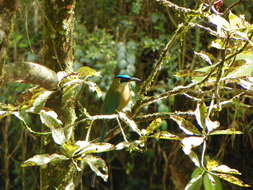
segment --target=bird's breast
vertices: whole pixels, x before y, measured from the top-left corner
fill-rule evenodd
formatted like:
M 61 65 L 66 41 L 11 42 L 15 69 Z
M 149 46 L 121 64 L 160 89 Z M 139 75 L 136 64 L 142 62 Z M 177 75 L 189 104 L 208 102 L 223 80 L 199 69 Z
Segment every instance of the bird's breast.
M 122 85 L 119 89 L 119 93 L 121 94 L 120 99 L 120 103 L 118 109 L 118 110 L 122 110 L 123 108 L 127 106 L 127 105 L 131 99 L 131 93 L 130 89 L 129 84 L 125 84 L 127 85 Z

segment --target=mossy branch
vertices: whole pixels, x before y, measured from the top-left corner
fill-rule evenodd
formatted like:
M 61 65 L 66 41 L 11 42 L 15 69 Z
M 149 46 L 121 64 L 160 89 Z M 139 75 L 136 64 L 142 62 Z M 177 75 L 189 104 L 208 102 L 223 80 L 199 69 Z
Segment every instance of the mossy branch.
M 38 85 L 44 88 L 49 90 L 56 89 L 58 84 L 58 78 L 56 73 L 52 70 L 44 66 L 31 62 L 16 62 L 14 63 L 6 64 L 4 65 L 2 75 L 0 80 L 0 84 L 4 84 L 8 82 L 21 82 Z

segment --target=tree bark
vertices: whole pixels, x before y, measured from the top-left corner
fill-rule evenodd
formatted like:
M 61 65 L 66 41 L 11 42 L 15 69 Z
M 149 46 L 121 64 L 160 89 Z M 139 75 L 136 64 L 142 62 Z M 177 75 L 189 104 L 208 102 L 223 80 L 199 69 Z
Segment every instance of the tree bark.
M 44 7 L 45 19 L 44 32 L 43 57 L 43 64 L 56 72 L 64 70 L 70 72 L 72 71 L 73 57 L 73 42 L 74 18 L 74 9 L 76 1 L 74 0 L 57 1 L 53 0 L 44 0 Z M 41 186 L 40 189 L 44 190 L 49 189 L 75 189 L 75 185 L 74 183 L 77 179 L 77 171 L 72 162 L 68 162 L 54 164 L 50 164 L 45 168 L 41 170 L 41 178 L 40 182 Z M 71 124 L 75 121 L 76 117 L 74 106 L 74 104 L 68 105 L 61 101 L 61 96 L 57 96 L 52 100 L 50 100 L 49 107 L 56 112 L 63 123 L 63 127 L 64 126 Z M 59 148 L 55 146 L 52 141 L 46 148 L 45 152 L 49 153 L 53 151 L 59 151 Z M 66 137 L 67 135 L 69 141 L 74 140 L 73 128 L 69 128 L 65 130 Z
M 18 7 L 18 0 L 0 0 L 0 77 L 2 73 L 2 68 L 5 63 L 6 63 L 7 57 L 7 52 L 8 46 L 9 36 L 12 30 L 13 23 L 13 19 L 15 15 L 15 13 Z

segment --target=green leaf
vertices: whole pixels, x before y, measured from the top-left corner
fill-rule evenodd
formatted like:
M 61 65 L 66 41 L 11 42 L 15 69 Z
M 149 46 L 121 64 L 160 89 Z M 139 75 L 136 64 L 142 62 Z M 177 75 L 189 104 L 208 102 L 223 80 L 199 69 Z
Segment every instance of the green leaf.
M 58 119 L 58 115 L 54 111 L 50 110 L 41 110 L 40 114 L 40 118 L 43 124 L 44 124 L 49 128 L 51 129 L 53 139 L 55 142 L 56 143 L 60 145 L 66 142 L 67 140 L 65 135 L 64 130 L 62 127 L 62 123 L 61 120 Z
M 55 143 L 59 144 L 60 145 L 64 144 L 67 140 L 65 134 L 64 130 L 61 126 L 60 128 L 51 128 L 52 136 L 53 139 Z
M 32 157 L 27 160 L 21 165 L 22 167 L 33 166 L 40 166 L 45 165 L 51 162 L 54 162 L 64 160 L 68 160 L 68 158 L 63 155 L 58 154 L 54 153 L 55 154 L 44 154 L 36 155 Z
M 207 130 L 209 133 L 218 128 L 219 128 L 220 124 L 218 121 L 211 121 L 209 117 L 206 117 L 205 122 L 205 124 L 207 128 Z
M 57 113 L 51 110 L 41 110 L 40 114 L 40 118 L 43 124 L 44 124 L 51 129 L 53 128 L 57 128 L 62 126 L 62 124 L 61 120 L 58 119 L 58 115 L 56 114 Z
M 223 190 L 222 184 L 218 177 L 214 175 L 208 174 L 210 173 L 205 173 L 203 179 L 204 189 L 207 190 Z
M 141 147 L 142 149 L 145 145 L 144 140 L 136 140 L 134 141 L 128 142 L 124 141 L 119 143 L 115 146 L 115 150 L 121 150 L 127 148 L 130 152 L 135 151 L 142 151 Z
M 197 167 L 200 167 L 200 162 L 198 157 L 196 153 L 194 152 L 193 152 L 192 148 L 197 147 L 201 145 L 203 143 L 204 139 L 203 137 L 187 137 L 182 140 L 181 141 L 183 147 L 182 149 L 187 156 L 189 156 L 189 157 L 192 161 Z
M 107 152 L 115 149 L 115 146 L 109 143 L 91 143 L 87 141 L 78 141 L 74 144 L 77 145 L 79 147 L 74 153 L 74 155 L 88 154 L 92 153 L 96 153 Z
M 231 168 L 225 165 L 221 165 L 217 166 L 211 169 L 211 171 L 222 173 L 232 174 L 241 175 L 241 174 L 238 170 L 234 169 Z
M 76 79 L 72 80 L 64 84 L 63 92 L 62 101 L 64 104 L 65 105 L 67 105 L 72 102 L 75 101 L 75 97 L 76 99 L 77 95 L 79 95 L 82 88 L 83 83 L 84 81 L 79 79 Z
M 173 140 L 180 140 L 180 138 L 178 136 L 171 133 L 167 131 L 162 131 L 158 132 L 151 136 L 152 137 L 156 138 L 157 139 Z
M 93 69 L 87 66 L 82 66 L 84 67 L 80 67 L 77 71 L 79 75 L 79 76 L 83 77 L 98 76 L 100 75 L 100 73 Z
M 230 135 L 243 134 L 243 132 L 239 131 L 237 131 L 233 129 L 229 128 L 231 129 L 220 130 L 216 130 L 211 132 L 209 135 Z
M 208 54 L 206 52 L 202 51 L 200 52 L 194 52 L 194 54 L 198 56 L 210 65 L 212 65 L 212 63 L 211 59 L 210 59 Z
M 153 120 L 149 125 L 146 130 L 146 134 L 144 135 L 149 135 L 155 131 L 161 124 L 162 123 L 162 119 L 158 118 L 154 120 Z
M 197 104 L 197 107 L 195 111 L 195 116 L 198 123 L 200 127 L 204 130 L 206 129 L 205 121 L 207 117 L 207 108 L 204 102 L 201 102 Z
M 243 187 L 249 187 L 251 186 L 247 184 L 243 182 L 243 181 L 236 177 L 232 175 L 219 173 L 216 173 L 217 176 L 222 179 L 230 183 Z
M 178 125 L 181 130 L 188 135 L 201 135 L 201 134 L 195 125 L 194 125 L 189 121 L 179 116 L 172 115 L 170 118 L 174 120 Z
M 197 167 L 193 172 L 191 176 L 191 178 L 187 185 L 186 186 L 184 190 L 200 190 L 200 189 L 202 185 L 202 178 L 204 173 L 205 173 L 201 168 Z
M 54 91 L 43 91 L 45 92 L 41 92 L 36 98 L 33 103 L 31 108 L 28 111 L 36 113 L 39 113 L 43 107 L 44 107 L 47 100 L 53 92 Z
M 250 26 L 250 24 L 246 21 L 244 16 L 242 15 L 241 14 L 239 18 L 238 16 L 234 14 L 230 11 L 229 14 L 229 22 L 232 29 L 244 29 Z
M 0 111 L 0 119 L 1 119 L 11 114 L 7 111 Z
M 203 137 L 191 136 L 193 137 L 186 137 L 181 140 L 183 147 L 183 151 L 186 152 L 184 153 L 188 155 L 191 151 L 192 148 L 200 146 L 203 143 L 204 139 Z
M 108 168 L 105 161 L 102 159 L 98 157 L 91 155 L 86 155 L 83 159 L 96 174 L 96 175 L 101 177 L 105 182 L 108 180 Z

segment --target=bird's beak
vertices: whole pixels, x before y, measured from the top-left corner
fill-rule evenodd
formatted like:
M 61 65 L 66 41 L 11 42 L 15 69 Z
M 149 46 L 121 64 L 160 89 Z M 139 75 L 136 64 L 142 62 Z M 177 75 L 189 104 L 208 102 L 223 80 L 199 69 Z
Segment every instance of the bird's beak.
M 141 79 L 135 77 L 131 77 L 131 81 L 141 82 Z

